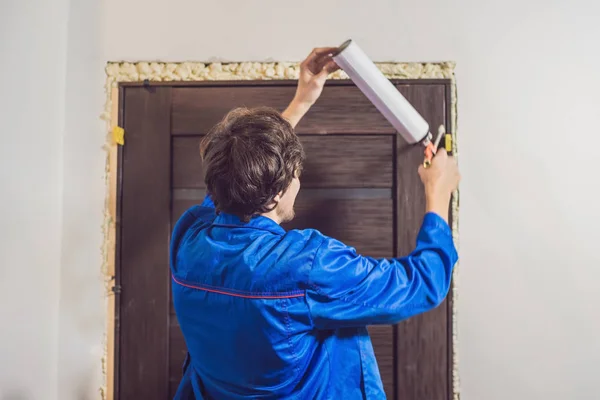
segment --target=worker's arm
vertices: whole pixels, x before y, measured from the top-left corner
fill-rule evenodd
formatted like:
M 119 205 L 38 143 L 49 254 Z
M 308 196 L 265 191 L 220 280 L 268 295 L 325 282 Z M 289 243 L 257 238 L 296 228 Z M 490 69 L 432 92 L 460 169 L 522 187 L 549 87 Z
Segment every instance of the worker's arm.
M 328 75 L 339 68 L 332 59 L 331 55 L 335 48 L 316 48 L 311 53 L 300 65 L 298 84 L 295 97 L 285 111 L 281 115 L 288 120 L 294 128 L 316 101 L 321 94 Z
M 381 324 L 393 324 L 412 316 L 433 309 L 443 301 L 449 290 L 453 268 L 457 260 L 457 254 L 452 241 L 451 231 L 446 222 L 437 214 L 429 213 L 425 215 L 418 237 L 415 250 L 406 257 L 393 259 L 376 259 L 356 254 L 355 250 L 334 239 L 326 238 L 316 253 L 310 275 L 310 288 L 307 292 L 307 301 L 313 322 L 317 328 L 324 329 Z
M 443 301 L 450 287 L 453 268 L 458 257 L 447 221 L 450 195 L 458 183 L 459 177 L 455 161 L 442 150 L 434 159 L 430 169 L 420 171 L 427 197 L 427 208 L 417 240 L 415 249 L 407 257 L 387 259 L 376 259 L 356 254 L 354 249 L 336 240 L 325 237 L 316 253 L 309 276 L 309 289 L 307 293 L 307 302 L 315 328 L 324 329 L 381 324 L 392 324 L 417 314 L 433 309 Z

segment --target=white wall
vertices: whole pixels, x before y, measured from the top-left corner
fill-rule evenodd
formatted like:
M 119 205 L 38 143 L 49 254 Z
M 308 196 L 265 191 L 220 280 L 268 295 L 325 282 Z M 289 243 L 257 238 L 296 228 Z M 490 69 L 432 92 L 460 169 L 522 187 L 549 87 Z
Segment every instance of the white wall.
M 105 143 L 105 123 L 98 118 L 104 106 L 105 61 L 102 52 L 102 23 L 103 3 L 96 0 L 71 0 L 69 8 L 67 55 L 66 112 L 63 153 L 63 212 L 59 323 L 58 400 L 78 400 L 97 399 L 102 382 L 102 370 L 101 359 L 104 354 L 104 334 L 106 322 L 106 302 L 101 270 L 102 259 L 101 248 L 103 237 L 101 229 L 105 195 L 105 165 L 106 155 L 102 148 Z
M 0 112 L 3 125 L 0 149 L 0 180 L 4 201 L 1 208 L 0 255 L 1 330 L 0 353 L 0 399 L 79 400 L 97 398 L 102 377 L 101 362 L 105 324 L 105 303 L 101 272 L 101 229 L 104 201 L 104 124 L 98 117 L 102 110 L 105 59 L 102 54 L 102 3 L 95 0 L 26 1 L 10 0 L 0 5 L 0 77 L 1 81 Z
M 594 248 L 600 214 L 596 206 L 600 185 L 595 169 L 600 80 L 597 72 L 600 4 L 591 0 L 471 1 L 320 1 L 205 2 L 174 0 L 169 7 L 159 0 L 88 0 L 67 6 L 67 0 L 53 2 L 5 0 L 0 7 L 3 128 L 0 176 L 8 206 L 2 207 L 1 267 L 2 321 L 24 317 L 21 324 L 3 324 L 0 348 L 0 398 L 9 392 L 27 399 L 59 399 L 98 398 L 96 384 L 100 375 L 99 354 L 104 320 L 99 277 L 103 190 L 102 170 L 104 130 L 97 119 L 103 100 L 101 70 L 106 60 L 300 60 L 313 46 L 338 44 L 352 36 L 374 60 L 421 61 L 452 60 L 458 62 L 460 164 L 463 176 L 460 218 L 461 259 L 459 322 L 462 399 L 597 399 L 594 382 L 600 362 L 600 321 L 596 296 L 600 257 Z
M 57 394 L 58 323 L 61 234 L 62 156 L 62 140 L 64 125 L 68 0 L 44 1 L 3 0 L 0 7 L 0 118 L 2 122 L 0 152 L 0 185 L 2 189 L 0 246 L 0 399 L 55 399 Z

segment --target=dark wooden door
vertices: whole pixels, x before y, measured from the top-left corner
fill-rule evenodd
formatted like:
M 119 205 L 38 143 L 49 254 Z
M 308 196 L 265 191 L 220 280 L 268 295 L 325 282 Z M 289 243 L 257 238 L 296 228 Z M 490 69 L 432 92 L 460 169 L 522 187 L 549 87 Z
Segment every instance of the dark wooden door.
M 215 123 L 234 107 L 267 105 L 283 110 L 295 93 L 295 82 L 213 82 L 205 84 L 145 86 L 131 85 L 121 87 L 120 123 L 126 130 L 126 144 L 120 151 L 119 175 L 117 281 L 120 292 L 117 299 L 116 398 L 162 400 L 172 397 L 176 391 L 186 350 L 171 301 L 168 262 L 169 237 L 172 226 L 185 209 L 201 201 L 205 193 L 202 168 L 198 151 L 199 140 Z M 321 98 L 297 128 L 308 156 L 296 205 L 296 219 L 285 228 L 315 228 L 356 248 L 360 253 L 376 257 L 400 256 L 412 251 L 424 212 L 424 193 L 416 171 L 423 156 L 422 147 L 407 145 L 355 86 L 347 82 L 332 82 L 325 89 Z M 452 397 L 451 304 L 447 301 L 431 312 L 410 319 L 396 326 L 369 327 L 388 399 L 444 400 Z M 450 88 L 448 80 L 395 82 L 398 88 L 434 128 L 443 123 L 451 129 L 447 106 Z

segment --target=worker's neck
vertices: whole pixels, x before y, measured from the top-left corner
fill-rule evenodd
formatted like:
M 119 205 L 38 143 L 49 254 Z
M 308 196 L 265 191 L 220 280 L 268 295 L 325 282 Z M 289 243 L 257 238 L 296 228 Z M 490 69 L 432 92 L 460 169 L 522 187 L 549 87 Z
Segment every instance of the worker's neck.
M 276 210 L 272 210 L 272 211 L 266 213 L 262 213 L 261 216 L 268 218 L 272 220 L 278 224 L 281 224 L 282 221 Z

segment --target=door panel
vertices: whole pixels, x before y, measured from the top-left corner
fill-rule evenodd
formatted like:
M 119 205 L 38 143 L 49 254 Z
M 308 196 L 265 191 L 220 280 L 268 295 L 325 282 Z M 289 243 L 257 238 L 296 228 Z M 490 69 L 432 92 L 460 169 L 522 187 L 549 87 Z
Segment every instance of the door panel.
M 380 257 L 392 257 L 394 248 L 393 225 L 389 223 L 393 218 L 393 201 L 391 197 L 387 198 L 358 199 L 348 198 L 335 199 L 319 198 L 310 198 L 310 196 L 299 194 L 295 206 L 296 218 L 291 222 L 283 225 L 286 230 L 311 227 L 356 248 L 359 253 Z M 174 224 L 185 210 L 202 201 L 204 191 L 194 191 L 198 198 L 178 199 L 173 200 L 173 210 L 172 223 Z
M 165 361 L 168 357 L 168 331 L 169 269 L 168 245 L 170 233 L 170 114 L 171 88 L 161 87 L 150 90 L 126 89 L 123 98 L 127 108 L 123 125 L 127 135 L 127 146 L 122 148 L 122 161 L 120 167 L 122 171 L 119 229 L 118 238 L 120 257 L 117 261 L 117 283 L 122 289 L 117 303 L 118 355 L 116 389 L 122 399 L 165 399 L 168 395 L 167 366 Z
M 450 397 L 452 392 L 447 391 L 451 383 L 449 376 L 451 369 L 451 360 L 448 354 L 449 338 L 451 338 L 450 323 L 448 316 L 448 303 L 446 300 L 441 306 L 430 312 L 413 317 L 399 324 L 397 328 L 397 341 L 396 350 L 398 376 L 396 381 L 403 383 L 398 385 L 398 399 L 445 399 Z M 407 145 L 403 140 L 398 140 L 397 174 L 398 184 L 398 226 L 397 235 L 398 255 L 407 254 L 414 248 L 419 227 L 424 215 L 425 195 L 419 176 L 414 172 L 423 159 L 423 153 L 421 148 Z M 398 88 L 429 123 L 433 133 L 437 133 L 438 125 L 446 123 L 445 110 L 445 87 L 441 85 L 412 86 L 403 85 Z
M 301 141 L 305 151 L 306 159 L 301 179 L 303 188 L 381 188 L 392 187 L 394 181 L 393 172 L 393 136 L 368 135 L 344 136 L 332 135 L 328 136 L 321 135 L 317 136 L 302 136 Z
M 236 107 L 245 107 L 268 106 L 283 110 L 294 96 L 295 86 L 289 84 L 280 86 L 271 85 L 265 86 L 244 86 L 191 88 L 181 87 L 173 88 L 173 134 L 206 134 L 227 112 Z M 299 134 L 343 133 L 360 134 L 369 133 L 394 134 L 394 129 L 365 96 L 354 86 L 328 86 L 317 103 L 296 127 Z
M 190 86 L 130 87 L 122 88 L 122 119 L 127 135 L 120 165 L 117 278 L 117 285 L 123 289 L 118 296 L 116 398 L 157 400 L 171 398 L 178 386 L 186 349 L 172 304 L 168 266 L 169 236 L 173 225 L 185 210 L 203 200 L 206 192 L 199 154 L 199 139 L 233 107 L 270 105 L 283 110 L 295 91 L 294 82 L 244 84 L 238 86 L 233 82 Z M 421 147 L 407 145 L 359 91 L 352 84 L 337 82 L 326 87 L 322 97 L 297 128 L 307 156 L 301 180 L 302 186 L 295 206 L 296 218 L 283 227 L 287 229 L 313 228 L 356 248 L 359 253 L 375 257 L 403 256 L 413 249 L 424 210 L 424 193 L 416 171 L 424 155 Z M 372 326 L 369 330 L 388 398 L 446 400 L 452 393 L 451 371 L 452 363 L 450 305 L 448 301 L 433 311 L 413 318 L 394 326 Z M 451 129 L 446 109 L 448 81 L 423 83 L 397 82 L 398 88 L 430 124 L 435 134 L 438 124 L 445 123 Z
M 345 135 L 317 136 L 301 136 L 301 140 L 307 156 L 302 175 L 302 187 L 307 188 L 325 187 L 354 188 L 365 187 L 377 188 L 392 187 L 394 181 L 393 170 L 393 136 L 360 135 L 352 136 Z M 173 188 L 204 188 L 204 172 L 201 160 L 199 156 L 199 144 L 202 136 L 173 137 Z

